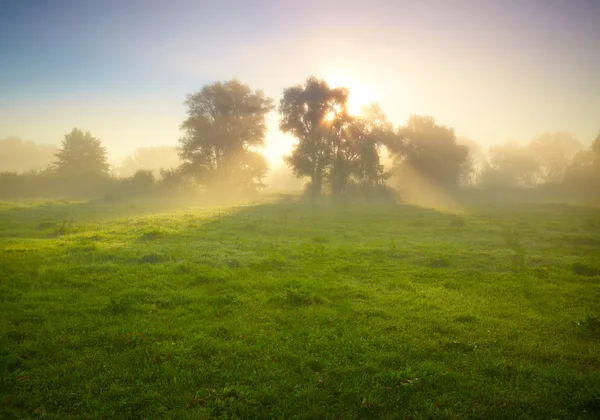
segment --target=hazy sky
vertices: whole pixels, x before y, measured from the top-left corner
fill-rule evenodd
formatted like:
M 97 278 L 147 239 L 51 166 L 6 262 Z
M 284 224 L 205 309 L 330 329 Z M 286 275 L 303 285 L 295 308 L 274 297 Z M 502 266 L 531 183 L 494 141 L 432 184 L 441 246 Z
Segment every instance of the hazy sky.
M 439 123 L 454 127 L 458 136 L 466 136 L 485 145 L 512 140 L 524 142 L 545 131 L 567 130 L 588 145 L 600 130 L 600 0 L 506 0 L 318 1 L 296 0 L 226 1 L 0 0 L 0 137 L 13 136 L 45 143 L 57 143 L 74 127 L 89 130 L 105 143 L 114 162 L 141 145 L 175 145 L 185 116 L 184 96 L 213 81 L 237 78 L 279 101 L 283 88 L 303 82 L 311 74 L 356 90 L 354 101 L 377 100 L 393 123 L 403 124 L 411 113 L 433 115 Z M 287 150 L 290 142 L 277 131 L 277 116 L 273 113 L 268 141 L 270 158 Z

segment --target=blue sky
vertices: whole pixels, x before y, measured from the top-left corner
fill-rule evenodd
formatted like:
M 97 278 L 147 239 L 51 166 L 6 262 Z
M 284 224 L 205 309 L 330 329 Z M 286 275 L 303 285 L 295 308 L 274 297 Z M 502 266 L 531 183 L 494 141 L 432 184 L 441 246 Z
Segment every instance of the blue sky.
M 141 145 L 175 145 L 185 113 L 184 96 L 215 80 L 237 78 L 279 100 L 283 88 L 302 82 L 310 74 L 347 84 L 351 91 L 370 92 L 365 98 L 377 100 L 394 123 L 402 124 L 411 113 L 431 115 L 457 132 L 487 146 L 509 140 L 525 142 L 545 131 L 567 130 L 588 145 L 600 129 L 600 0 L 410 1 L 151 1 L 63 1 L 1 0 L 0 5 L 0 137 L 14 136 L 45 143 L 58 143 L 73 126 L 91 131 L 107 145 L 111 158 L 117 160 Z M 270 157 L 286 152 L 291 142 L 277 131 L 277 115 L 271 116 L 268 141 Z

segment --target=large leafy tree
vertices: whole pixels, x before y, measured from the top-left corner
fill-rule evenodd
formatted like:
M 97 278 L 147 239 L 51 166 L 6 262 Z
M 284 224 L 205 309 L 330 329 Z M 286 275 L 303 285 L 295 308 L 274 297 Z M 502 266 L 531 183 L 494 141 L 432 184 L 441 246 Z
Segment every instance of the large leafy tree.
M 185 173 L 194 177 L 199 184 L 205 187 L 212 187 L 228 185 L 239 188 L 255 188 L 262 185 L 261 181 L 268 169 L 266 161 L 260 150 L 264 145 L 264 139 L 266 132 L 266 116 L 273 108 L 273 101 L 260 90 L 254 90 L 236 80 L 224 82 L 217 82 L 205 86 L 198 92 L 187 96 L 186 104 L 188 117 L 182 124 L 183 135 L 179 141 L 179 155 L 183 163 L 181 168 Z
M 286 89 L 279 108 L 281 115 L 280 127 L 283 132 L 291 134 L 299 140 L 289 156 L 285 159 L 297 177 L 309 177 L 308 192 L 319 195 L 327 182 L 333 194 L 342 194 L 351 185 L 358 185 L 370 187 L 380 183 L 386 178 L 380 160 L 378 147 L 383 143 L 385 132 L 391 132 L 391 128 L 377 105 L 366 109 L 362 116 L 349 115 L 347 104 L 349 91 L 344 88 L 332 88 L 324 81 L 310 76 L 305 83 Z
M 332 137 L 332 163 L 328 174 L 332 191 L 335 195 L 342 193 L 351 185 L 358 185 L 362 187 L 371 188 L 383 183 L 388 176 L 380 162 L 379 149 L 386 143 L 393 133 L 392 127 L 377 104 L 363 108 L 363 113 L 358 116 L 348 115 L 345 107 L 336 115 L 334 132 Z
M 387 145 L 394 157 L 397 167 L 401 167 L 439 187 L 446 188 L 451 188 L 456 186 L 468 163 L 468 150 L 466 146 L 457 144 L 456 138 L 453 128 L 437 125 L 432 117 L 424 116 L 411 116 L 406 125 L 398 128 L 395 139 Z
M 108 173 L 109 167 L 107 160 L 106 150 L 101 144 L 100 140 L 94 137 L 88 132 L 85 133 L 75 127 L 70 133 L 66 134 L 61 146 L 55 155 L 57 160 L 54 165 L 57 172 L 62 175 L 71 176 L 77 176 L 104 175 Z
M 332 136 L 339 122 L 339 115 L 344 113 L 348 96 L 347 90 L 342 88 L 332 88 L 324 81 L 310 76 L 305 83 L 285 89 L 280 103 L 279 110 L 281 115 L 280 126 L 281 131 L 292 135 L 299 140 L 290 156 L 286 156 L 286 161 L 297 177 L 310 177 L 310 181 L 308 191 L 314 194 L 320 194 L 328 169 L 331 164 L 333 156 L 332 145 Z

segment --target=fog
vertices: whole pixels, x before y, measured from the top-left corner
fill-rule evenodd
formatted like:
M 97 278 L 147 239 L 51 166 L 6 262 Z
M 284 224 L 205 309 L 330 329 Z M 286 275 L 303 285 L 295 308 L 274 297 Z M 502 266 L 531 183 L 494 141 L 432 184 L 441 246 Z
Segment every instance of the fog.
M 75 127 L 99 141 L 108 170 L 99 174 L 113 183 L 170 184 L 183 179 L 204 191 L 237 183 L 254 192 L 307 191 L 336 195 L 379 185 L 402 193 L 405 198 L 475 189 L 535 189 L 568 183 L 593 184 L 597 165 L 592 147 L 599 130 L 600 87 L 596 69 L 600 67 L 599 30 L 600 3 L 582 0 L 567 2 L 474 2 L 414 1 L 347 2 L 342 9 L 333 2 L 256 2 L 252 7 L 242 2 L 199 4 L 186 2 L 141 4 L 60 4 L 27 9 L 26 4 L 3 6 L 1 33 L 9 41 L 0 46 L 4 64 L 0 70 L 0 173 L 11 182 L 35 183 L 33 176 L 57 177 L 57 155 L 66 135 Z M 221 85 L 232 95 L 241 90 L 265 99 L 258 114 L 236 108 L 243 100 L 227 103 L 215 96 L 193 106 L 189 97 Z M 323 83 L 321 94 L 333 96 L 317 106 L 312 98 L 288 98 L 289 108 L 296 101 L 312 109 L 312 114 L 284 108 L 285 91 L 306 84 L 311 77 Z M 233 112 L 248 120 L 246 127 L 223 119 Z M 361 109 L 376 102 L 380 116 L 361 115 Z M 222 114 L 209 115 L 192 108 L 216 105 Z M 305 131 L 312 124 L 326 125 L 330 134 Z M 329 101 L 338 103 L 319 119 L 314 117 Z M 307 146 L 318 136 L 324 146 Z M 26 192 L 13 184 L 9 190 Z

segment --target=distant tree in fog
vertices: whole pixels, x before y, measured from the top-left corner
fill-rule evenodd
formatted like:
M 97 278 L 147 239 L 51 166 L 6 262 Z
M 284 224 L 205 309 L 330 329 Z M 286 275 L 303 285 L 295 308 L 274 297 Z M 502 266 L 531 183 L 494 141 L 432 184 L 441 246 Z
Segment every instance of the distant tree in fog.
M 593 162 L 595 175 L 597 180 L 600 181 L 600 132 L 592 143 L 590 149 L 593 153 Z
M 260 150 L 264 145 L 264 138 L 267 130 L 265 117 L 273 108 L 273 101 L 260 90 L 253 91 L 250 87 L 235 80 L 224 82 L 218 82 L 205 86 L 198 92 L 187 96 L 186 104 L 188 117 L 181 126 L 184 134 L 180 139 L 178 149 L 182 164 L 181 168 L 183 172 L 195 178 L 198 183 L 206 187 L 221 185 L 227 185 L 244 188 L 255 188 L 262 185 L 261 181 L 268 169 L 266 160 Z
M 540 172 L 541 176 L 545 182 L 558 182 L 562 181 L 566 169 L 569 165 L 575 154 L 583 149 L 583 145 L 570 134 L 563 132 L 557 132 L 555 133 L 545 133 L 535 139 L 527 146 L 539 164 Z
M 387 145 L 394 157 L 396 168 L 406 174 L 411 173 L 415 176 L 424 179 L 438 187 L 447 188 L 455 187 L 466 170 L 468 165 L 468 147 L 457 143 L 453 128 L 437 125 L 432 117 L 412 115 L 406 125 L 397 129 L 395 139 Z
M 600 132 L 592 143 L 590 150 L 596 154 L 596 156 L 600 157 Z M 600 161 L 597 161 L 597 164 L 600 165 Z
M 514 142 L 508 142 L 502 145 L 496 145 L 489 150 L 489 160 L 483 167 L 479 182 L 482 186 L 489 187 L 532 187 L 538 184 L 540 177 L 540 165 L 538 161 L 530 148 L 520 146 Z
M 589 149 L 578 152 L 573 158 L 570 164 L 565 171 L 565 182 L 582 186 L 589 186 L 600 187 L 600 132 Z
M 100 140 L 94 137 L 88 132 L 85 133 L 75 127 L 70 133 L 66 134 L 60 148 L 56 153 L 55 170 L 60 174 L 70 176 L 93 175 L 104 175 L 108 173 L 109 167 L 107 161 L 106 150 L 101 144 Z
M 41 170 L 49 167 L 52 163 L 57 149 L 56 146 L 47 144 L 39 144 L 29 141 L 24 141 L 16 137 L 10 137 L 0 140 L 0 172 L 8 171 L 15 172 L 25 172 L 35 170 Z
M 181 162 L 176 148 L 168 146 L 157 146 L 155 147 L 144 147 L 136 149 L 133 154 L 124 159 L 120 166 L 114 168 L 115 173 L 120 176 L 125 177 L 131 176 L 140 170 L 151 170 L 156 177 L 159 174 L 161 169 L 169 169 L 178 167 Z
M 471 187 L 477 184 L 480 175 L 483 167 L 486 161 L 486 157 L 478 143 L 466 137 L 461 137 L 456 139 L 458 144 L 466 146 L 468 151 L 468 156 L 466 162 L 462 167 L 462 171 L 459 177 L 459 185 L 466 187 Z

